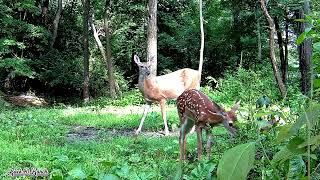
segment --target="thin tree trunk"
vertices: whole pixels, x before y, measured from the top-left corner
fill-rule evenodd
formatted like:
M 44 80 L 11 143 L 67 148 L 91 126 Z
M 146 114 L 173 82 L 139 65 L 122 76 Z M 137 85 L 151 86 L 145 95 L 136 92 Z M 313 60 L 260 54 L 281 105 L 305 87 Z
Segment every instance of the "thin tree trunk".
M 203 63 L 203 59 L 204 43 L 204 33 L 203 22 L 202 7 L 202 0 L 199 0 L 199 5 L 200 21 L 201 36 L 201 40 L 200 55 L 199 67 L 198 70 L 200 75 L 199 80 L 199 87 L 200 89 L 201 79 L 202 69 Z
M 261 63 L 262 61 L 262 50 L 261 39 L 260 24 L 258 19 L 257 21 L 257 39 L 258 43 L 257 41 L 258 51 L 258 56 L 257 54 L 258 62 Z
M 298 47 L 299 61 L 301 77 L 301 89 L 302 93 L 306 95 L 309 93 L 311 86 L 311 67 L 312 47 L 312 39 L 308 38 L 306 39 L 305 39 L 303 43 L 301 43 Z M 304 3 L 303 10 L 300 10 L 299 15 L 299 19 L 304 19 L 306 15 L 310 13 L 310 6 L 309 1 L 305 1 Z M 305 30 L 309 25 L 306 23 L 301 23 L 299 27 L 299 34 L 303 33 Z
M 54 28 L 52 40 L 50 47 L 53 48 L 55 41 L 57 36 L 58 28 L 59 23 L 62 11 L 62 0 L 58 0 L 58 7 L 57 12 L 55 18 L 53 22 Z
M 110 17 L 109 14 L 112 12 L 110 12 L 112 1 L 110 0 L 111 1 L 106 0 L 106 4 L 104 18 L 104 25 L 106 44 L 106 59 L 108 71 L 109 87 L 111 97 L 115 98 L 116 96 L 117 98 L 117 93 L 119 94 L 120 92 L 119 87 L 116 82 L 113 70 L 113 66 L 111 52 L 111 36 L 109 24 L 111 22 L 109 21 Z M 108 6 L 108 1 L 109 3 L 109 9 Z
M 289 29 L 288 25 L 289 26 L 288 9 L 286 6 L 285 24 L 285 56 L 284 61 L 285 61 L 283 69 L 284 69 L 284 71 L 282 75 L 282 78 L 284 79 L 284 83 L 288 77 L 288 46 L 289 40 L 288 33 Z
M 235 40 L 235 51 L 237 58 L 237 67 L 239 67 L 241 59 L 240 60 L 240 55 L 242 50 L 241 43 L 241 32 L 240 27 L 241 23 L 240 18 L 240 7 L 236 6 L 237 7 L 234 7 L 233 17 L 234 23 L 233 21 L 233 26 L 234 30 L 233 37 Z
M 269 39 L 270 53 L 270 58 L 272 65 L 272 66 L 274 73 L 275 78 L 282 97 L 285 98 L 287 94 L 287 91 L 285 86 L 283 82 L 282 81 L 277 65 L 276 60 L 274 49 L 274 41 L 275 25 L 273 20 L 269 14 L 266 7 L 265 2 L 264 0 L 260 0 L 261 7 L 266 18 L 269 24 L 270 31 L 269 35 L 270 41 Z
M 83 96 L 84 102 L 88 102 L 89 100 L 89 51 L 88 32 L 89 34 L 88 26 L 90 15 L 89 10 L 90 12 L 90 0 L 84 0 L 83 9 L 84 9 L 83 22 L 83 44 L 84 60 L 83 65 L 84 63 L 84 75 L 83 92 Z
M 151 69 L 151 74 L 156 75 L 157 73 L 157 0 L 149 0 L 148 8 L 149 10 L 148 29 L 148 34 L 147 53 L 147 59 L 148 61 L 152 60 Z
M 42 7 L 41 13 L 42 23 L 47 24 L 47 14 L 49 6 L 49 0 L 44 0 Z
M 285 79 L 286 73 L 286 64 L 284 55 L 283 46 L 283 41 L 281 31 L 279 24 L 279 21 L 277 17 L 274 18 L 275 25 L 275 29 L 277 33 L 278 42 L 279 50 L 280 60 L 281 66 L 280 66 L 282 78 L 283 83 L 285 84 L 286 77 Z

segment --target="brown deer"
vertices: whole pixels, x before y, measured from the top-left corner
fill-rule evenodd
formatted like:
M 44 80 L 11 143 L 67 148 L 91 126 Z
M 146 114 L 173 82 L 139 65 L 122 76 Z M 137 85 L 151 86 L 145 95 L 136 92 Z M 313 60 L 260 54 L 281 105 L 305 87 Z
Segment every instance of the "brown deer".
M 160 105 L 165 128 L 165 135 L 169 135 L 169 131 L 167 123 L 166 114 L 166 99 L 176 99 L 180 95 L 187 89 L 200 89 L 200 71 L 195 70 L 187 68 L 181 69 L 165 75 L 159 76 L 152 75 L 150 72 L 150 67 L 153 62 L 153 58 L 151 61 L 141 63 L 139 57 L 135 55 L 134 58 L 135 63 L 139 66 L 139 79 L 138 86 L 139 84 L 139 89 L 143 95 L 146 102 L 145 108 L 144 109 L 144 113 L 141 119 L 140 125 L 136 131 L 136 135 L 140 132 L 143 125 L 145 119 L 152 103 L 157 101 Z M 202 64 L 201 62 L 198 69 L 202 68 Z
M 186 136 L 194 125 L 197 133 L 197 151 L 198 159 L 201 160 L 202 148 L 202 129 L 205 128 L 206 130 L 208 140 L 207 141 L 207 153 L 208 159 L 210 159 L 212 139 L 211 128 L 219 124 L 223 124 L 226 129 L 234 135 L 237 130 L 233 123 L 237 120 L 235 112 L 236 112 L 240 105 L 240 100 L 233 106 L 231 110 L 227 112 L 221 107 L 214 102 L 209 100 L 207 96 L 201 92 L 195 89 L 191 89 L 183 92 L 177 99 L 177 105 L 178 113 L 180 120 L 180 135 L 179 139 L 180 151 L 180 160 L 186 160 L 185 150 L 186 152 Z

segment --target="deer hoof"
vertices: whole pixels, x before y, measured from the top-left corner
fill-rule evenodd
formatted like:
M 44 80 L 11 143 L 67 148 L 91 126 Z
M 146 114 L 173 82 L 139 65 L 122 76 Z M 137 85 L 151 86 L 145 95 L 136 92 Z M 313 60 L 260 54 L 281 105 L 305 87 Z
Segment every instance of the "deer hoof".
M 139 134 L 141 130 L 139 130 L 139 129 L 135 131 L 135 134 L 138 135 Z
M 169 136 L 170 135 L 169 131 L 166 131 L 165 134 L 165 136 Z

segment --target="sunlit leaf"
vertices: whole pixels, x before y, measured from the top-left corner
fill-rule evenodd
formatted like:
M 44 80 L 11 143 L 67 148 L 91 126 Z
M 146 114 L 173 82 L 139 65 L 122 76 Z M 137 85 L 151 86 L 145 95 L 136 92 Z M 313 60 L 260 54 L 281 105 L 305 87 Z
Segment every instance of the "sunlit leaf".
M 253 165 L 256 150 L 255 149 L 255 143 L 253 142 L 249 142 L 251 143 L 241 144 L 233 148 L 226 151 L 219 162 L 217 173 L 218 179 L 225 180 L 242 179 L 246 179 L 248 173 L 252 167 Z
M 296 44 L 299 45 L 304 41 L 306 37 L 306 33 L 304 31 L 303 33 L 299 35 L 296 41 Z
M 79 167 L 75 168 L 68 172 L 69 176 L 75 179 L 86 179 L 87 177 L 87 176 L 83 170 Z
M 289 162 L 289 167 L 287 175 L 287 178 L 291 180 L 291 179 L 293 180 L 297 179 L 298 180 L 305 176 L 306 170 L 306 166 L 304 161 L 303 160 L 301 155 L 295 155 Z
M 279 128 L 279 132 L 277 136 L 275 141 L 278 143 L 280 143 L 287 139 L 289 137 L 290 129 L 291 129 L 293 125 L 291 124 L 286 124 L 288 125 L 280 126 Z

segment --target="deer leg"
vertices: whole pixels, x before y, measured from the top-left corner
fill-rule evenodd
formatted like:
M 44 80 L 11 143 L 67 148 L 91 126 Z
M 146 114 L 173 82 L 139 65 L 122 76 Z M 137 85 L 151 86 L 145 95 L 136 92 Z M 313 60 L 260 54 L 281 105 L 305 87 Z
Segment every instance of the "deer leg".
M 208 160 L 210 160 L 211 152 L 211 148 L 213 141 L 213 137 L 211 132 L 211 128 L 207 127 L 209 128 L 206 128 L 207 140 L 207 156 Z
M 137 130 L 136 129 L 136 134 L 139 134 L 140 133 L 145 119 L 148 113 L 151 106 L 151 102 L 146 102 L 146 105 L 145 105 L 143 117 L 141 119 L 140 124 Z
M 202 127 L 198 126 L 196 126 L 197 138 L 197 150 L 198 160 L 201 160 L 202 148 Z
M 190 131 L 191 129 L 194 125 L 194 121 L 193 121 L 189 119 L 185 116 L 182 116 L 180 120 L 180 122 L 184 122 L 181 124 L 179 140 L 180 148 L 180 160 L 185 160 L 186 158 L 186 153 L 185 155 L 186 149 L 186 136 Z
M 166 114 L 166 101 L 167 100 L 163 99 L 161 100 L 160 101 L 160 105 L 162 114 L 163 122 L 164 120 L 165 132 L 165 136 L 168 136 L 169 135 L 169 131 L 167 123 Z

